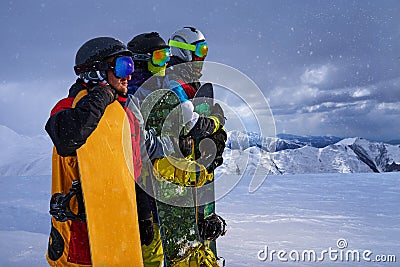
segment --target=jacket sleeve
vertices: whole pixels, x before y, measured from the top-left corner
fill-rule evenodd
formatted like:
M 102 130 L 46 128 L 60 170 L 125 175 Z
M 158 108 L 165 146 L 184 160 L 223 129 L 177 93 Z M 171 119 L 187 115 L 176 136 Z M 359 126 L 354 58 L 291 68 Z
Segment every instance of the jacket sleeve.
M 97 126 L 108 104 L 110 104 L 114 100 L 110 94 L 99 86 L 93 89 L 89 94 L 83 97 L 77 104 L 75 108 L 65 109 L 57 112 L 49 118 L 45 126 L 45 129 L 52 140 L 60 156 L 66 156 L 75 155 L 77 149 L 85 143 L 87 139 Z
M 190 136 L 194 138 L 194 139 L 198 139 L 203 138 L 209 136 L 215 132 L 218 128 L 219 126 L 218 119 L 203 116 L 199 116 L 196 123 L 195 124 L 190 130 L 188 134 Z
M 128 101 L 126 103 L 127 108 L 133 113 L 138 120 L 140 125 L 141 133 L 141 148 L 142 160 L 145 161 L 153 160 L 157 158 L 161 158 L 169 155 L 174 152 L 174 144 L 172 138 L 168 137 L 169 136 L 159 137 L 157 136 L 155 130 L 151 128 L 148 130 L 145 129 L 144 120 L 141 114 L 139 107 L 140 106 L 139 101 L 135 96 L 129 95 Z
M 196 139 L 205 137 L 210 135 L 214 133 L 219 127 L 220 123 L 218 118 L 214 116 L 206 117 L 200 115 L 194 111 L 194 107 L 192 103 L 189 99 L 182 86 L 177 82 L 172 80 L 170 83 L 170 87 L 173 92 L 177 95 L 181 103 L 181 107 L 182 111 L 183 119 L 186 124 L 186 134 Z

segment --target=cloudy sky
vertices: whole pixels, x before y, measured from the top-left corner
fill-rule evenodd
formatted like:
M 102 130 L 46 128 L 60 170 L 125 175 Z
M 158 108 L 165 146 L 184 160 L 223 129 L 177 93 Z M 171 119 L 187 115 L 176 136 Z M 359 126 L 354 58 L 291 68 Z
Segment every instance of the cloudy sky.
M 75 1 L 41 0 L 34 1 L 10 0 L 0 2 L 1 65 L 0 78 L 0 123 L 24 135 L 44 134 L 44 126 L 50 110 L 59 98 L 65 96 L 70 85 L 75 79 L 73 68 L 75 54 L 80 45 L 92 37 L 103 36 L 114 36 L 126 42 L 139 33 L 157 30 L 166 40 L 173 31 L 183 26 L 191 25 L 198 27 L 205 35 L 210 47 L 208 60 L 223 63 L 240 70 L 256 83 L 268 100 L 275 120 L 277 132 L 307 135 L 333 135 L 343 137 L 359 136 L 375 140 L 400 139 L 400 128 L 397 121 L 400 117 L 400 14 L 400 1 L 315 1 L 160 1 Z

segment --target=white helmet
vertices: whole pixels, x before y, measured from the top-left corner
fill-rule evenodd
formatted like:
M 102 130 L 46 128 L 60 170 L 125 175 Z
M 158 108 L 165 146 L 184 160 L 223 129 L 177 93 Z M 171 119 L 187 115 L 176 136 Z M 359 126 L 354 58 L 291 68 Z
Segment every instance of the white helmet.
M 172 34 L 169 40 L 170 41 L 172 40 L 185 43 L 188 44 L 194 44 L 201 41 L 205 41 L 205 37 L 204 36 L 200 31 L 193 27 L 183 27 L 183 28 L 176 31 Z M 186 49 L 175 47 L 170 43 L 171 54 L 177 57 L 186 62 L 188 62 L 192 61 L 192 51 Z

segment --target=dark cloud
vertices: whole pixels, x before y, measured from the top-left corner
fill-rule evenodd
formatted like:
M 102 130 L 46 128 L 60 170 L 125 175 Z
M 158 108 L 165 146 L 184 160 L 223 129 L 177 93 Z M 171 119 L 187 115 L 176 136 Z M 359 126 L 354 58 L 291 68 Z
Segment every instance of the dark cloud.
M 114 36 L 126 42 L 139 33 L 157 30 L 166 39 L 176 29 L 185 25 L 194 25 L 204 32 L 210 45 L 209 60 L 224 63 L 238 69 L 254 80 L 269 100 L 278 131 L 300 134 L 334 134 L 340 136 L 361 136 L 376 139 L 398 139 L 399 132 L 393 122 L 398 112 L 397 106 L 400 101 L 400 7 L 399 1 L 294 1 L 194 1 L 189 3 L 182 0 L 169 2 L 151 1 L 132 2 L 120 1 L 42 1 L 4 1 L 0 3 L 0 33 L 2 37 L 2 65 L 0 75 L 0 123 L 26 134 L 41 134 L 48 113 L 56 99 L 64 95 L 75 78 L 72 68 L 76 51 L 83 42 L 95 36 Z M 256 103 L 252 103 L 258 111 Z

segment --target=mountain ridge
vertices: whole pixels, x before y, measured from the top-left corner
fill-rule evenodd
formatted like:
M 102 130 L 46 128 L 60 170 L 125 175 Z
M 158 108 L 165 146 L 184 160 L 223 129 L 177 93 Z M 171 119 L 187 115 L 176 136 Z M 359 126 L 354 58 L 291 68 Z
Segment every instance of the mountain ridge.
M 215 171 L 218 173 L 230 173 L 234 174 L 245 173 L 253 173 L 257 171 L 264 173 L 283 174 L 318 173 L 344 173 L 387 172 L 400 171 L 400 145 L 393 145 L 381 142 L 374 142 L 360 137 L 348 138 L 337 141 L 340 137 L 326 136 L 304 136 L 280 134 L 275 137 L 262 137 L 257 133 L 245 133 L 237 131 L 228 131 L 227 147 L 224 153 L 224 164 Z M 0 125 L 0 144 L 2 148 L 0 155 L 0 176 L 51 175 L 51 163 L 52 143 L 49 137 L 44 135 L 32 137 L 23 136 L 4 126 Z
M 232 165 L 232 160 L 239 162 L 247 161 L 243 157 L 248 154 L 254 158 L 254 148 L 260 149 L 260 159 L 257 159 L 266 172 L 270 172 L 274 174 L 322 173 L 330 173 L 334 172 L 345 173 L 385 172 L 400 171 L 400 145 L 393 145 L 382 142 L 375 142 L 359 137 L 348 138 L 342 139 L 338 137 L 330 136 L 304 136 L 281 134 L 274 138 L 270 137 L 262 137 L 253 133 L 245 133 L 231 130 L 228 134 L 227 149 L 224 154 L 227 160 L 219 171 L 224 172 L 233 172 L 229 171 L 236 166 L 235 170 L 236 174 L 240 170 L 247 171 L 246 167 L 236 163 Z M 262 158 L 269 158 L 268 160 L 262 160 Z M 270 152 L 270 157 L 265 154 Z

